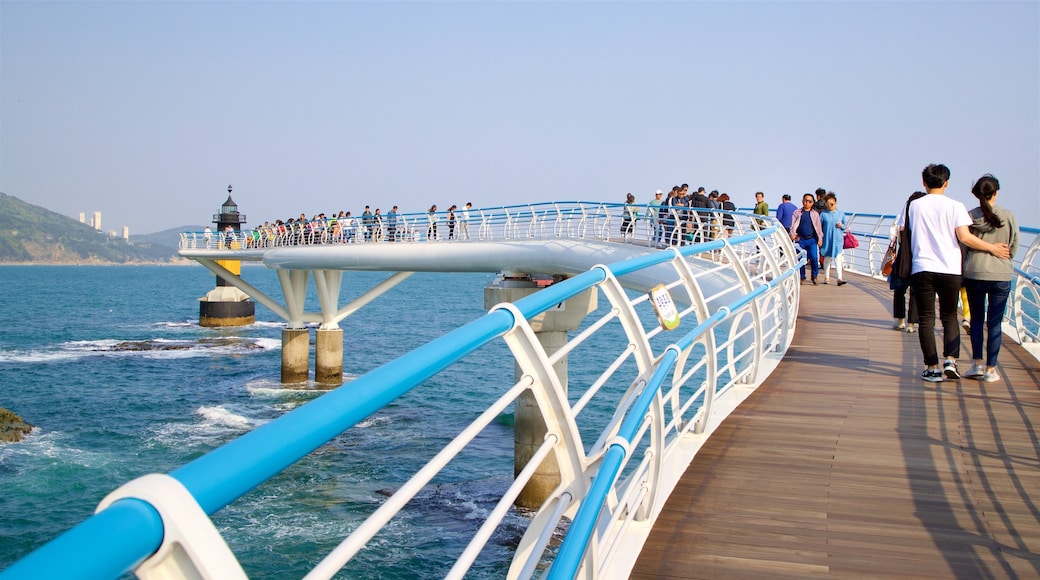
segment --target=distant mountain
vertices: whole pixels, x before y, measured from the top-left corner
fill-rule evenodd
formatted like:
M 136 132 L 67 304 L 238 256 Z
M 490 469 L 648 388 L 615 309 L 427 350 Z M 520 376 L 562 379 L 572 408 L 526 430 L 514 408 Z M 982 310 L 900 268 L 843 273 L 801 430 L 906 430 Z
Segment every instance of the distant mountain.
M 0 263 L 98 264 L 161 263 L 179 263 L 183 260 L 176 255 L 180 230 L 171 230 L 145 236 L 134 236 L 128 241 L 120 237 L 112 237 L 76 220 L 0 192 Z M 186 230 L 199 231 L 203 227 L 187 226 Z
M 152 245 L 158 247 L 165 247 L 170 249 L 171 254 L 176 254 L 180 241 L 180 234 L 184 232 L 201 232 L 205 229 L 206 225 L 186 225 L 154 233 L 134 235 L 133 233 L 129 237 L 130 243 L 136 245 Z

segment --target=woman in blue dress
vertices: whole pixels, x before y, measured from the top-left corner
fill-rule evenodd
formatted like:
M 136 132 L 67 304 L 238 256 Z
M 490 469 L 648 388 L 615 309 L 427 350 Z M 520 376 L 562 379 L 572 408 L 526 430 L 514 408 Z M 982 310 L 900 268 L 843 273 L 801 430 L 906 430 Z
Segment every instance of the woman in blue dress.
M 827 210 L 820 213 L 823 236 L 823 242 L 820 250 L 824 279 L 823 284 L 829 284 L 831 265 L 835 266 L 837 270 L 837 286 L 847 283 L 843 278 L 844 258 L 843 254 L 844 236 L 846 226 L 844 213 L 837 209 L 837 197 L 832 191 L 826 195 L 825 199 Z

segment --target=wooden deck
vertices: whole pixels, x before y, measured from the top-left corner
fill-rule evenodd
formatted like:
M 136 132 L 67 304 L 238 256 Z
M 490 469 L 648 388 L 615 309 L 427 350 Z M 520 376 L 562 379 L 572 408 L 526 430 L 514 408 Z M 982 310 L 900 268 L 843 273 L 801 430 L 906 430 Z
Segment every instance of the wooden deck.
M 939 383 L 925 383 L 918 376 L 923 367 L 917 335 L 891 330 L 891 294 L 885 283 L 853 276 L 848 286 L 803 286 L 799 320 L 793 345 L 783 362 L 761 387 L 721 425 L 694 460 L 665 507 L 630 576 L 634 578 L 803 578 L 807 577 L 1040 578 L 1040 363 L 1005 336 L 1000 367 L 1004 381 L 989 384 L 969 379 Z M 970 343 L 962 333 L 961 372 L 969 367 Z

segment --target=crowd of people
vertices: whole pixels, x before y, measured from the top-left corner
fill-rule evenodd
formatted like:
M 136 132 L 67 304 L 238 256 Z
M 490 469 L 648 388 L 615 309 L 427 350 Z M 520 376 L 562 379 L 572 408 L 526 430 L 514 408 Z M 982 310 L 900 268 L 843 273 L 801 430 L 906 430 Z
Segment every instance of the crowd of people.
M 831 284 L 831 269 L 836 270 L 836 285 L 844 286 L 844 241 L 847 228 L 844 213 L 838 210 L 837 194 L 818 188 L 814 194 L 805 193 L 801 207 L 793 205 L 790 194 L 784 194 L 776 211 L 776 218 L 789 234 L 793 242 L 807 253 L 809 276 L 804 266 L 800 272 L 803 283 L 819 284 L 819 272 L 823 271 L 823 284 Z M 737 209 L 728 194 L 715 191 L 708 193 L 701 187 L 694 191 L 686 184 L 673 186 L 666 198 L 663 190 L 656 190 L 654 199 L 648 203 L 645 217 L 650 220 L 653 228 L 652 239 L 660 245 L 684 245 L 731 235 L 736 224 L 731 212 Z M 621 234 L 625 237 L 632 236 L 639 211 L 634 197 L 630 192 L 626 197 L 624 213 L 621 224 Z M 761 223 L 765 224 L 771 210 L 763 192 L 756 192 L 753 213 L 764 217 Z
M 329 216 L 322 212 L 309 218 L 303 212 L 298 217 L 265 222 L 260 226 L 239 232 L 228 225 L 218 238 L 225 247 L 244 241 L 246 247 L 265 247 L 275 244 L 291 245 L 347 242 L 390 242 L 419 239 L 421 230 L 425 229 L 428 240 L 442 239 L 437 224 L 443 219 L 446 225 L 446 239 L 470 239 L 469 223 L 471 218 L 472 203 L 466 203 L 460 210 L 457 205 L 452 205 L 443 215 L 438 213 L 436 204 L 430 207 L 424 222 L 418 223 L 415 219 L 409 220 L 400 214 L 396 205 L 384 214 L 377 208 L 366 205 L 360 215 L 353 215 L 351 211 L 341 211 Z M 211 240 L 218 239 L 207 225 L 204 234 L 207 246 L 211 244 Z
M 903 246 L 888 281 L 893 293 L 894 329 L 918 334 L 925 366 L 920 378 L 933 382 L 959 378 L 960 332 L 959 311 L 963 313 L 963 325 L 969 331 L 973 365 L 964 376 L 990 382 L 1000 380 L 997 364 L 1001 343 L 1001 326 L 1013 275 L 1012 259 L 1018 244 L 1018 227 L 1014 214 L 996 204 L 1000 186 L 997 178 L 987 173 L 976 181 L 971 191 L 979 205 L 969 212 L 964 204 L 945 195 L 951 173 L 945 165 L 928 165 L 922 172 L 923 191 L 914 192 L 901 208 L 892 234 Z M 263 247 L 276 243 L 301 244 L 338 242 L 419 240 L 424 227 L 427 240 L 470 240 L 471 202 L 460 208 L 453 204 L 443 213 L 434 204 L 427 210 L 425 223 L 401 218 L 396 205 L 385 214 L 366 205 L 358 217 L 349 211 L 273 221 L 238 235 L 230 226 L 217 237 L 207 226 L 205 236 L 207 247 L 215 240 L 229 247 L 243 238 L 246 246 Z M 634 195 L 627 193 L 619 227 L 623 239 L 633 237 L 638 219 L 649 219 L 650 237 L 659 246 L 692 244 L 732 235 L 736 207 L 727 194 L 681 184 L 666 194 L 659 188 L 647 204 L 638 204 Z M 836 270 L 836 286 L 844 286 L 844 253 L 848 225 L 835 193 L 819 188 L 802 196 L 800 208 L 791 202 L 791 195 L 784 194 L 774 216 L 808 257 L 800 272 L 801 283 L 818 284 L 822 269 L 823 284 L 830 284 L 832 269 Z M 756 192 L 753 214 L 763 216 L 761 224 L 769 224 L 770 209 L 763 192 Z M 936 300 L 943 333 L 943 360 L 941 366 L 935 340 Z
M 1001 325 L 1009 296 L 1013 267 L 1012 260 L 1018 244 L 1018 227 L 1014 214 L 995 204 L 1000 190 L 997 178 L 987 173 L 976 181 L 971 191 L 979 205 L 970 211 L 962 203 L 945 196 L 950 173 L 944 165 L 928 165 L 921 174 L 925 191 L 913 193 L 901 209 L 895 232 L 905 240 L 906 271 L 901 275 L 895 268 L 888 281 L 893 292 L 894 329 L 917 332 L 925 366 L 920 378 L 933 382 L 962 378 L 958 368 L 961 323 L 970 335 L 972 366 L 964 376 L 990 382 L 1001 380 L 997 367 L 1002 335 Z M 835 193 L 819 188 L 802 196 L 800 208 L 791 202 L 791 195 L 784 194 L 774 216 L 808 257 L 800 272 L 801 282 L 816 284 L 830 284 L 832 269 L 836 271 L 835 285 L 844 286 L 844 254 L 848 225 Z M 703 187 L 693 191 L 685 184 L 673 187 L 667 195 L 659 189 L 648 204 L 645 217 L 651 220 L 654 241 L 660 244 L 681 245 L 729 235 L 733 228 L 733 217 L 726 212 L 736 210 L 727 194 L 714 191 L 707 195 Z M 627 194 L 621 228 L 622 236 L 632 236 L 639 213 L 633 194 Z M 935 340 L 936 300 L 943 333 L 943 359 L 941 367 Z M 767 217 L 771 214 L 763 192 L 756 192 L 753 213 Z
M 629 239 L 634 233 L 636 221 L 641 218 L 648 219 L 652 230 L 650 234 L 651 240 L 660 246 L 692 244 L 731 235 L 736 223 L 731 213 L 737 209 L 728 194 L 714 190 L 708 194 L 703 186 L 693 191 L 686 183 L 673 187 L 667 195 L 659 189 L 655 192 L 654 199 L 645 204 L 646 212 L 640 216 L 639 209 L 645 206 L 637 206 L 635 196 L 627 193 L 621 224 L 621 235 Z

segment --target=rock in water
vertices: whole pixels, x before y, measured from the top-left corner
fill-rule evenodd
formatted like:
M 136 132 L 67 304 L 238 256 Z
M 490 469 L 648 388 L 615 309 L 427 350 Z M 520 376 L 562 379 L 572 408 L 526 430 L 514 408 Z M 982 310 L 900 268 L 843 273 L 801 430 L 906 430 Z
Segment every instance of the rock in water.
M 18 415 L 6 409 L 0 408 L 0 442 L 15 442 L 19 441 L 35 427 L 26 422 Z

